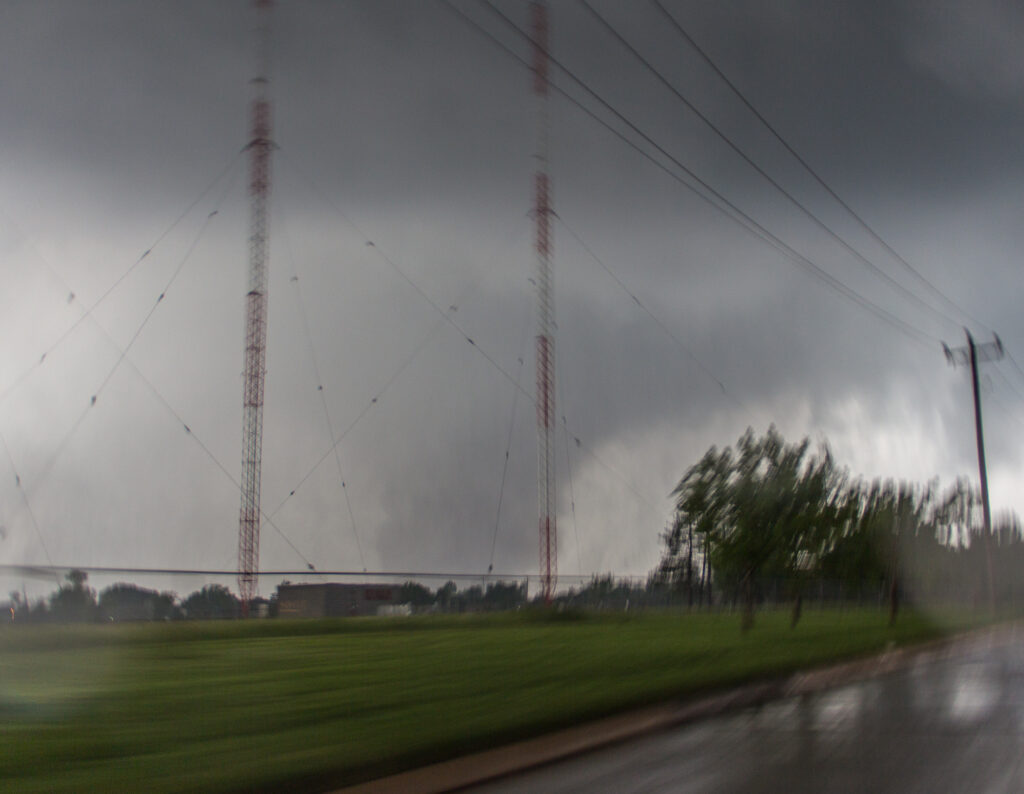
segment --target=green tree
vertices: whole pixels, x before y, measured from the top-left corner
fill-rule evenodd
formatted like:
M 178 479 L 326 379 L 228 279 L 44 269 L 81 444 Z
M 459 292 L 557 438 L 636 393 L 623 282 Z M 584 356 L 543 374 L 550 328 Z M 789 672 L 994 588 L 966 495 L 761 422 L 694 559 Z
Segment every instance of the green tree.
M 660 567 L 679 570 L 678 550 L 685 548 L 689 556 L 693 544 L 676 541 L 684 528 L 706 538 L 713 574 L 737 591 L 743 603 L 743 630 L 753 626 L 758 578 L 765 575 L 784 577 L 794 585 L 794 624 L 799 619 L 802 594 L 801 581 L 816 568 L 823 550 L 838 528 L 850 519 L 851 509 L 845 474 L 837 468 L 826 446 L 811 454 L 809 439 L 789 445 L 773 426 L 759 439 L 750 428 L 738 441 L 735 450 L 710 448 L 700 461 L 687 471 L 672 494 L 676 497 L 676 519 L 667 539 L 667 554 Z
M 95 620 L 97 616 L 97 607 L 95 591 L 85 585 L 89 576 L 83 571 L 74 568 L 65 576 L 67 583 L 50 596 L 50 616 L 55 620 L 61 622 L 86 622 Z
M 457 593 L 457 586 L 454 581 L 450 580 L 439 588 L 436 595 L 436 601 L 444 611 L 450 610 Z
M 187 618 L 192 619 L 227 619 L 239 617 L 240 611 L 240 601 L 223 585 L 215 584 L 205 586 L 199 591 L 192 593 L 182 604 L 182 608 Z
M 399 602 L 405 604 L 409 604 L 415 607 L 419 607 L 432 605 L 435 600 L 434 594 L 426 587 L 416 582 L 407 581 L 400 587 Z
M 169 620 L 180 616 L 174 593 L 160 593 L 125 583 L 117 583 L 105 589 L 100 593 L 98 605 L 100 614 L 103 619 L 117 621 L 159 620 Z
M 673 523 L 661 536 L 666 548 L 666 552 L 651 578 L 648 588 L 654 591 L 666 591 L 671 596 L 678 596 L 685 592 L 688 606 L 693 607 L 695 589 L 699 593 L 703 588 L 703 562 L 699 535 L 695 537 L 694 522 L 678 514 Z
M 489 610 L 513 610 L 526 602 L 526 581 L 520 584 L 514 583 L 494 582 L 488 583 L 483 598 L 483 605 Z

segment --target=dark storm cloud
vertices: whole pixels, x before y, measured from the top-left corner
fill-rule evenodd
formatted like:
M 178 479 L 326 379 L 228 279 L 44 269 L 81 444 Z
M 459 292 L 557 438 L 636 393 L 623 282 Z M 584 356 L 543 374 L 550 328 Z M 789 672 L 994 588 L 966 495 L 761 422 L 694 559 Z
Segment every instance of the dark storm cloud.
M 530 208 L 535 120 L 528 73 L 437 2 L 280 2 L 276 5 L 272 67 L 275 138 L 264 502 L 295 547 L 320 567 L 485 570 L 492 557 L 497 570 L 533 570 L 536 554 Z M 730 444 L 748 424 L 778 423 L 787 436 L 829 437 L 855 471 L 920 478 L 970 472 L 973 454 L 966 381 L 946 368 L 937 339 L 960 345 L 964 320 L 896 264 L 806 175 L 648 5 L 593 4 L 764 170 L 900 282 L 953 317 L 943 320 L 890 289 L 780 196 L 611 39 L 578 2 L 552 7 L 553 53 L 675 156 L 775 234 L 877 305 L 927 334 L 924 342 L 909 339 L 744 231 L 556 94 L 551 101 L 560 408 L 572 435 L 559 438 L 561 556 L 564 570 L 642 570 L 654 561 L 673 483 L 710 443 Z M 925 275 L 1001 335 L 1012 350 L 1024 342 L 1016 314 L 1019 186 L 1020 85 L 1013 35 L 1020 15 L 998 5 L 791 2 L 665 3 L 673 14 L 810 163 Z M 1 35 L 0 208 L 13 222 L 3 241 L 23 296 L 3 317 L 11 379 L 78 317 L 60 278 L 89 305 L 245 145 L 254 20 L 245 3 L 56 3 L 6 4 Z M 80 562 L 230 567 L 234 555 L 242 325 L 245 260 L 244 160 L 96 312 L 119 346 L 127 345 L 211 210 L 220 210 L 130 353 L 146 380 L 123 367 L 31 496 L 53 554 Z M 33 483 L 117 358 L 117 350 L 88 322 L 0 411 L 0 423 L 27 483 Z M 993 414 L 992 463 L 1005 505 L 1021 463 L 1012 442 L 1015 394 L 995 375 L 991 392 L 1011 410 Z M 41 561 L 40 546 L 24 509 L 10 506 L 3 555 Z M 263 529 L 264 567 L 305 564 L 272 527 Z M 529 50 L 481 3 L 456 4 L 525 57 Z M 554 80 L 663 163 L 668 163 L 556 70 Z M 500 2 L 499 9 L 525 26 L 526 3 Z M 574 232 L 615 272 L 612 278 L 574 238 Z M 345 440 L 329 455 L 328 421 Z M 576 525 L 566 487 L 570 470 L 576 487 Z

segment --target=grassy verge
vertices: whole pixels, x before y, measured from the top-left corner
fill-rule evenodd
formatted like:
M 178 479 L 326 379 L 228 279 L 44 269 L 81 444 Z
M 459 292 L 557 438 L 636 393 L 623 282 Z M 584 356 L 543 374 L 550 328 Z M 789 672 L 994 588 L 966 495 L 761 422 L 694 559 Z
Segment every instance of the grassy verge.
M 7 626 L 0 630 L 0 779 L 6 792 L 111 790 L 182 791 L 317 789 L 350 783 L 462 754 L 628 708 L 879 650 L 891 642 L 902 644 L 928 639 L 966 624 L 966 617 L 940 625 L 917 614 L 904 614 L 893 629 L 880 611 L 809 612 L 795 631 L 788 629 L 788 614 L 760 614 L 754 631 L 741 636 L 735 615 L 542 618 L 530 615 L 455 618 L 94 626 Z

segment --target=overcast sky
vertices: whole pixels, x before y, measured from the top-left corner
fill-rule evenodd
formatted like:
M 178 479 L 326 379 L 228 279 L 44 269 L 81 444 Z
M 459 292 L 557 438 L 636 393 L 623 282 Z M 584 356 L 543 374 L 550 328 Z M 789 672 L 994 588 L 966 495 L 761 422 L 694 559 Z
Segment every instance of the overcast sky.
M 962 346 L 965 326 L 986 342 L 997 331 L 1010 354 L 1024 362 L 1024 321 L 1020 316 L 1024 117 L 1024 11 L 1002 2 L 689 2 L 665 0 L 665 7 L 788 143 L 923 279 L 895 260 L 776 141 L 652 4 L 592 0 L 592 7 L 758 166 L 901 289 L 839 245 L 704 124 L 576 1 L 551 3 L 551 54 L 626 118 L 633 129 L 555 68 L 552 80 L 664 167 L 660 168 L 557 92 L 550 101 L 559 418 L 558 511 L 560 573 L 645 573 L 657 562 L 674 484 L 710 444 L 732 444 L 747 426 L 827 442 L 856 477 L 977 477 L 969 376 L 947 365 L 939 341 Z M 282 0 L 274 10 L 271 91 L 274 104 L 268 349 L 262 502 L 277 528 L 263 524 L 261 568 L 434 571 L 536 573 L 537 567 L 531 200 L 536 111 L 525 67 L 440 2 Z M 230 570 L 235 568 L 241 446 L 242 339 L 247 260 L 247 106 L 255 62 L 255 14 L 244 0 L 191 2 L 6 0 L 0 4 L 0 435 L 0 562 Z M 1024 373 L 1006 360 L 983 367 L 983 390 L 993 510 L 1021 510 Z M 843 295 L 679 183 L 682 171 L 636 132 L 637 128 L 776 237 L 857 295 Z M 481 2 L 452 3 L 523 58 L 525 42 Z M 529 20 L 524 0 L 495 0 L 495 6 L 521 27 Z M 188 593 L 209 579 L 135 579 Z M 7 590 L 21 587 L 24 576 L 0 576 Z

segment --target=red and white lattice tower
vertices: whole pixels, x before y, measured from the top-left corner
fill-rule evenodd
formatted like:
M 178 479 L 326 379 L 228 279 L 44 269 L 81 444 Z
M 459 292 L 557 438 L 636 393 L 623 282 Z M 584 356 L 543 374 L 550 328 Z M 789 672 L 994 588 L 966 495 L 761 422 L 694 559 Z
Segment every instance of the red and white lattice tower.
M 270 186 L 271 116 L 268 93 L 269 51 L 271 0 L 254 0 L 258 21 L 258 73 L 252 82 L 254 94 L 251 105 L 251 139 L 248 145 L 249 157 L 250 233 L 246 328 L 245 333 L 241 500 L 238 541 L 238 582 L 243 608 L 247 614 L 249 604 L 257 594 L 257 578 L 259 567 L 261 460 L 267 325 L 267 255 L 268 233 L 267 212 Z
M 537 104 L 537 135 L 535 187 L 537 322 L 536 349 L 536 399 L 538 442 L 538 489 L 541 592 L 546 603 L 551 603 L 557 575 L 556 487 L 555 474 L 555 383 L 554 296 L 552 266 L 551 198 L 548 171 L 548 12 L 545 0 L 538 0 L 531 4 L 531 23 L 533 44 L 533 89 Z

